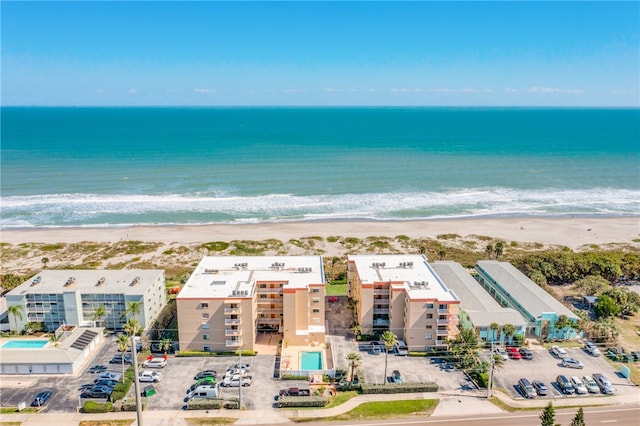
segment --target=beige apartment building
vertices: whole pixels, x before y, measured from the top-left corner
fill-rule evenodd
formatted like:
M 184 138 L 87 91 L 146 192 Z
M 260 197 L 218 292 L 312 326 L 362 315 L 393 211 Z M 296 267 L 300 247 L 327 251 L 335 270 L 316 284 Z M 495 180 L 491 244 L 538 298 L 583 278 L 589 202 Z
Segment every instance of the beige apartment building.
M 206 256 L 201 261 L 177 297 L 177 309 L 180 349 L 212 352 L 246 350 L 253 350 L 258 332 L 279 333 L 288 344 L 295 345 L 321 344 L 325 342 L 325 285 L 322 257 L 316 256 Z
M 355 311 L 356 319 L 364 334 L 391 331 L 407 344 L 410 351 L 422 351 L 445 347 L 447 338 L 458 335 L 458 306 L 460 301 L 456 294 L 445 285 L 428 263 L 424 255 L 348 255 L 348 281 L 349 295 L 355 302 Z

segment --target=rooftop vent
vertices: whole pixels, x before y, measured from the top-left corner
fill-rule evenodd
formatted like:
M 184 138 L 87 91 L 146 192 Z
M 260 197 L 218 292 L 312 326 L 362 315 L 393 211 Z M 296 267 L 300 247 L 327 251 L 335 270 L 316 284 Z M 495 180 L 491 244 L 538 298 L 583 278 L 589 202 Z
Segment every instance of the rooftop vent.
M 413 262 L 401 262 L 399 265 L 400 268 L 411 268 L 413 266 Z
M 130 286 L 134 286 L 140 281 L 140 277 L 138 276 L 136 276 L 132 281 L 130 284 Z
M 219 270 L 217 269 L 205 269 L 204 272 L 206 274 L 215 274 L 219 272 Z
M 68 278 L 64 285 L 65 287 L 67 286 L 71 286 L 76 280 L 77 279 L 73 276 L 72 276 Z
M 242 262 L 244 263 L 238 263 L 234 264 L 234 268 L 237 269 L 246 269 L 248 267 L 248 263 L 246 262 Z
M 376 262 L 372 263 L 372 268 L 376 269 L 383 268 L 385 267 L 386 263 L 384 262 Z
M 428 282 L 426 281 L 414 281 L 413 284 L 412 286 L 411 284 L 411 288 L 417 289 L 424 288 L 422 289 L 427 289 L 428 287 Z
M 305 273 L 313 271 L 311 267 L 300 267 L 297 270 L 298 272 Z
M 275 262 L 271 264 L 270 268 L 273 269 L 279 269 L 284 267 L 285 265 L 285 263 L 283 262 Z
M 105 277 L 102 277 L 97 281 L 96 286 L 100 286 L 104 284 L 106 280 Z
M 212 281 L 210 285 L 225 285 L 226 281 L 219 281 L 213 280 L 215 281 Z
M 34 286 L 40 283 L 41 282 L 41 278 L 40 276 L 36 276 L 32 281 L 31 286 Z
M 233 290 L 232 292 L 232 296 L 246 296 L 248 295 L 248 291 L 246 290 Z

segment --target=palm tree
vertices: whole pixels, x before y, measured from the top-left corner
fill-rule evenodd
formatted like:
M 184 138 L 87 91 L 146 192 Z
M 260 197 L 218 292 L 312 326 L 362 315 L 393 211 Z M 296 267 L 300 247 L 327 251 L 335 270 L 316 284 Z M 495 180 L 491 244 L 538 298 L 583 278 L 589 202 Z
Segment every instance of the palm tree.
M 561 332 L 563 340 L 565 338 L 566 333 L 566 329 L 572 325 L 572 323 L 567 316 L 563 314 L 558 317 L 554 324 L 554 335 L 559 331 Z
M 505 335 L 505 339 L 508 341 L 510 341 L 511 335 L 512 337 L 515 332 L 515 326 L 511 324 L 504 324 L 502 328 L 503 331 Z
M 8 306 L 7 311 L 8 315 L 12 316 L 14 318 L 15 328 L 16 334 L 18 331 L 18 322 L 17 324 L 18 317 L 21 321 L 23 318 L 23 314 L 25 313 L 25 309 L 23 305 L 10 305 L 12 306 Z
M 489 327 L 492 332 L 492 336 L 491 341 L 496 341 L 498 338 L 498 331 L 500 328 L 499 324 L 495 322 L 492 322 Z
M 120 317 L 121 319 L 128 318 L 129 315 L 133 315 L 133 318 L 137 320 L 137 316 L 138 316 L 142 307 L 142 302 L 140 301 L 129 301 L 131 302 L 127 302 L 125 311 L 122 313 Z
M 43 268 L 45 268 L 46 270 L 47 263 L 50 261 L 48 257 L 43 257 L 41 260 L 41 261 L 43 264 Z
M 441 248 L 438 252 L 439 258 L 440 260 L 444 260 L 444 259 L 446 256 L 446 250 L 442 249 Z
M 124 334 L 119 334 L 116 342 L 118 351 L 122 352 L 122 358 L 121 356 L 122 366 L 122 379 L 124 383 L 125 369 L 125 352 L 129 349 L 130 343 L 130 337 Z
M 486 249 L 485 247 L 485 251 L 487 254 L 489 259 L 491 259 L 491 254 L 493 253 L 494 249 L 492 244 L 487 244 Z
M 171 339 L 167 338 L 163 338 L 159 343 L 159 349 L 164 352 L 165 356 L 169 350 L 170 350 L 172 346 L 172 342 Z
M 503 254 L 504 248 L 504 244 L 502 241 L 498 241 L 500 242 L 497 242 L 494 248 L 494 251 L 496 255 L 496 260 Z
M 106 309 L 104 305 L 99 305 L 94 311 L 92 315 L 92 319 L 94 322 L 94 327 L 96 327 L 98 322 L 107 314 Z
M 355 370 L 362 365 L 362 355 L 356 352 L 352 352 L 348 354 L 346 358 L 349 362 L 350 372 L 350 379 L 349 383 L 352 384 Z
M 356 340 L 358 340 L 358 338 L 361 334 L 362 336 L 362 327 L 359 325 L 357 324 L 353 326 L 352 331 L 355 336 Z
M 131 318 L 124 324 L 123 328 L 125 332 L 126 333 L 130 336 L 134 336 L 137 335 L 141 328 L 137 320 L 132 318 Z
M 387 368 L 388 354 L 389 350 L 393 348 L 397 344 L 398 340 L 396 335 L 390 331 L 386 331 L 382 333 L 381 339 L 385 347 L 385 359 L 384 382 L 385 386 L 387 382 Z

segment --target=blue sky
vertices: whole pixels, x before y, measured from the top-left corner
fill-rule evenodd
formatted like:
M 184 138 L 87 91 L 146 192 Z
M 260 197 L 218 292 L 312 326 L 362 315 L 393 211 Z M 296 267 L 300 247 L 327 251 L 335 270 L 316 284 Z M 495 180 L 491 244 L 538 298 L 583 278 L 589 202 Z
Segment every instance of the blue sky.
M 197 2 L 19 2 L 1 1 L 2 105 L 326 105 L 455 106 L 459 105 L 554 106 L 640 106 L 640 2 Z

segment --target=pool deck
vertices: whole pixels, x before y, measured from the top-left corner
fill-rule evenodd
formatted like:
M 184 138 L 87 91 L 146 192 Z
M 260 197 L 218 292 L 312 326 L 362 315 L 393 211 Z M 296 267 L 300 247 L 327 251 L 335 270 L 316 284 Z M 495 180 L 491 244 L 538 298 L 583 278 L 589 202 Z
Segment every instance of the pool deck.
M 322 357 L 322 363 L 323 369 L 327 369 L 327 363 L 326 346 L 323 344 L 315 344 L 317 345 L 296 346 L 288 345 L 282 349 L 281 360 L 281 370 L 284 375 L 289 371 L 298 371 L 302 370 L 301 365 L 301 354 L 304 352 L 320 352 Z M 310 370 L 314 372 L 318 370 Z

